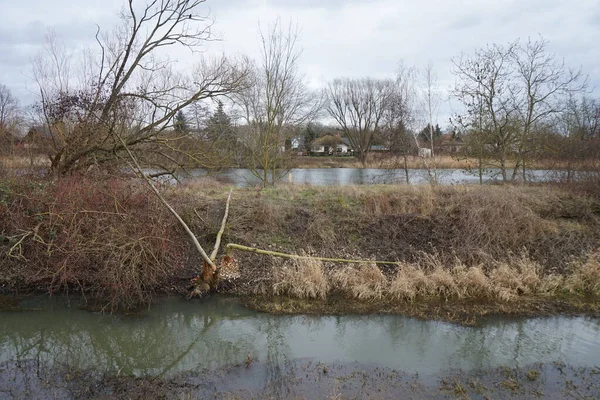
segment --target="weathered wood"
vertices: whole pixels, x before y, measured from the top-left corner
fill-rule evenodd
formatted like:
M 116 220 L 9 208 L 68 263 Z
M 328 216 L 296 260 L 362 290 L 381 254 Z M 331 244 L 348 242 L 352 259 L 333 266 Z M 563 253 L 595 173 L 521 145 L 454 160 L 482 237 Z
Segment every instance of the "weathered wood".
M 259 254 L 291 259 L 308 259 L 322 261 L 345 263 L 369 263 L 389 265 L 393 265 L 399 263 L 396 261 L 384 261 L 362 260 L 343 259 L 335 258 L 320 257 L 304 256 L 260 249 L 252 247 L 231 243 L 226 246 L 228 256 L 232 250 L 237 250 Z
M 214 247 L 210 257 L 213 262 L 216 258 L 221 244 L 221 239 L 225 229 L 228 216 L 230 203 L 232 195 L 233 189 L 231 189 L 227 198 L 225 210 L 220 229 L 218 233 L 216 238 Z

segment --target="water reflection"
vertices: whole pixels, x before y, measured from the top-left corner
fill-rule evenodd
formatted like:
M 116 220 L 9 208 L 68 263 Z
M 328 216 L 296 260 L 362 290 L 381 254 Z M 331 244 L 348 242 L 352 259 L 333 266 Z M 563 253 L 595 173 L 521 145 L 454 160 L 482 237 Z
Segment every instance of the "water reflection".
M 177 299 L 166 300 L 152 307 L 146 317 L 125 317 L 101 315 L 66 307 L 62 299 L 43 300 L 43 311 L 15 313 L 0 313 L 0 364 L 6 361 L 33 359 L 45 364 L 67 364 L 77 367 L 122 374 L 171 376 L 179 372 L 235 364 L 243 364 L 248 354 L 265 366 L 263 386 L 284 376 L 294 376 L 289 370 L 296 359 L 307 358 L 326 363 L 355 361 L 422 373 L 436 373 L 442 370 L 458 368 L 469 370 L 502 366 L 517 367 L 533 363 L 561 361 L 578 366 L 594 366 L 600 364 L 600 322 L 596 319 L 563 317 L 509 321 L 498 319 L 489 321 L 481 327 L 469 328 L 438 322 L 427 322 L 396 316 L 277 316 L 255 313 L 242 307 L 233 299 L 216 298 L 201 302 L 187 302 Z
M 314 168 L 312 169 L 292 169 L 283 177 L 282 181 L 303 185 L 308 184 L 318 186 L 335 186 L 381 184 L 405 184 L 406 180 L 404 169 L 337 168 Z M 218 172 L 209 172 L 205 170 L 192 170 L 189 176 L 183 176 L 183 180 L 209 175 L 241 187 L 255 186 L 261 182 L 248 169 L 228 169 Z M 460 169 L 441 169 L 436 171 L 437 180 L 442 185 L 464 184 L 479 184 L 479 176 L 475 173 Z M 548 181 L 560 178 L 562 171 L 544 170 L 530 170 L 527 176 L 528 181 Z M 426 184 L 430 182 L 429 173 L 424 169 L 409 169 L 410 184 Z M 484 172 L 483 179 L 485 183 L 492 182 L 499 178 L 499 170 L 491 169 Z

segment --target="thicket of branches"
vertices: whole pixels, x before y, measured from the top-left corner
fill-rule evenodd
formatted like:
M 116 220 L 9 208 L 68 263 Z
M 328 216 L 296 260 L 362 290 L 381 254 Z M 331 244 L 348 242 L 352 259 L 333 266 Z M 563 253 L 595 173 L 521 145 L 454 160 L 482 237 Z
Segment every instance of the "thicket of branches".
M 572 160 L 582 160 L 583 154 L 577 154 L 575 142 L 580 146 L 598 149 L 600 111 L 596 103 L 583 97 L 587 84 L 587 78 L 580 69 L 576 70 L 570 69 L 564 61 L 548 51 L 548 42 L 542 38 L 536 41 L 530 39 L 525 42 L 516 41 L 504 46 L 495 44 L 475 51 L 472 55 L 463 55 L 453 60 L 457 82 L 453 94 L 464 104 L 465 110 L 455 121 L 456 126 L 461 129 L 468 143 L 468 152 L 477 158 L 480 177 L 484 169 L 492 167 L 499 168 L 502 181 L 520 179 L 527 180 L 527 167 L 533 160 L 543 158 L 566 158 Z M 591 160 L 598 154 L 586 154 L 584 159 Z
M 198 53 L 204 42 L 211 39 L 212 20 L 204 14 L 201 6 L 204 0 L 171 0 L 159 2 L 153 1 L 141 6 L 135 0 L 128 0 L 121 16 L 121 24 L 109 31 L 98 30 L 96 35 L 97 49 L 75 54 L 68 52 L 54 35 L 49 35 L 44 51 L 34 62 L 34 75 L 38 83 L 41 98 L 37 108 L 52 145 L 50 157 L 52 171 L 62 174 L 96 165 L 112 164 L 124 155 L 124 147 L 119 138 L 133 151 L 145 167 L 169 171 L 176 167 L 185 167 L 189 162 L 196 166 L 212 167 L 217 163 L 209 147 L 192 145 L 185 140 L 189 134 L 176 128 L 176 115 L 193 103 L 229 94 L 243 86 L 247 73 L 243 67 L 224 56 L 212 59 L 205 58 Z M 196 66 L 187 72 L 177 69 L 172 59 L 166 55 L 170 48 L 184 48 L 196 53 Z

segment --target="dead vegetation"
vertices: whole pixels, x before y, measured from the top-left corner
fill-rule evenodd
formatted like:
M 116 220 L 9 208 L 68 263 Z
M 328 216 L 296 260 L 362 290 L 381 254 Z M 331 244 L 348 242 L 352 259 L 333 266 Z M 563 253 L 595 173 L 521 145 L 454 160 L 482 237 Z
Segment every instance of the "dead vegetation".
M 388 261 L 393 264 L 376 266 L 369 263 L 346 265 L 302 259 L 287 261 L 256 254 L 236 252 L 235 284 L 224 289 L 229 293 L 285 296 L 302 299 L 325 299 L 332 294 L 370 303 L 381 301 L 416 302 L 420 299 L 475 299 L 511 302 L 526 296 L 600 296 L 600 200 L 591 193 L 550 186 L 433 187 L 377 186 L 323 188 L 284 186 L 264 190 L 236 189 L 222 241 L 293 254 L 309 253 L 322 257 Z M 128 306 L 149 301 L 153 295 L 174 284 L 185 287 L 203 265 L 179 227 L 141 183 L 112 177 L 89 179 L 66 177 L 54 181 L 33 179 L 24 183 L 4 179 L 0 184 L 0 284 L 7 288 L 26 288 L 53 292 L 68 289 L 104 299 L 111 305 Z M 198 183 L 159 188 L 204 246 L 214 243 L 221 224 L 227 188 L 210 177 Z M 172 283 L 173 276 L 187 277 Z
M 378 267 L 377 265 L 370 263 L 367 263 L 356 266 L 347 267 L 332 271 L 330 275 L 332 286 L 337 290 L 347 294 L 351 297 L 361 300 L 377 300 L 383 298 L 388 286 L 388 280 Z
M 487 274 L 489 268 L 524 257 L 540 266 L 542 275 L 569 273 L 573 260 L 584 257 L 600 246 L 600 200 L 596 197 L 554 187 L 513 186 L 473 187 L 398 187 L 390 186 L 323 188 L 283 186 L 258 192 L 249 190 L 237 196 L 231 213 L 227 241 L 297 254 L 310 248 L 319 256 L 336 258 L 350 253 L 354 259 L 374 259 L 419 265 L 424 262 L 423 255 L 435 256 L 439 264 L 446 269 L 458 263 L 468 267 L 485 266 Z M 266 258 L 254 255 L 239 255 L 245 258 L 240 265 L 255 268 L 256 264 L 264 264 Z M 201 231 L 207 228 L 203 225 L 196 230 Z
M 590 296 L 600 296 L 600 251 L 597 251 L 587 256 L 586 260 L 582 262 L 574 262 L 571 266 L 571 270 L 566 279 L 565 288 L 572 292 Z
M 65 290 L 78 292 L 101 301 L 108 309 L 127 308 L 149 302 L 156 291 L 181 268 L 183 251 L 177 227 L 172 219 L 140 183 L 109 177 L 98 177 L 94 180 L 69 177 L 55 182 L 32 180 L 22 183 L 3 184 L 0 193 L 0 282 L 17 290 L 42 290 L 51 294 Z
M 274 267 L 271 295 L 285 295 L 298 298 L 325 298 L 328 293 L 337 292 L 358 300 L 380 300 L 384 298 L 410 302 L 420 299 L 442 298 L 442 299 L 498 301 L 507 302 L 515 301 L 524 296 L 561 296 L 567 294 L 573 294 L 585 296 L 600 296 L 600 272 L 599 253 L 595 252 L 582 261 L 571 263 L 572 272 L 564 276 L 556 274 L 544 274 L 541 265 L 523 256 L 486 267 L 482 265 L 469 267 L 459 263 L 447 268 L 434 256 L 424 256 L 420 264 L 399 263 L 393 275 L 389 279 L 376 264 L 365 263 L 355 266 L 331 267 L 326 274 L 321 262 L 312 260 L 294 260 L 291 268 L 288 261 L 280 268 Z
M 330 283 L 325 274 L 322 262 L 317 260 L 309 259 L 293 259 L 285 262 L 281 268 L 274 269 L 274 282 L 272 288 L 273 294 L 278 295 L 284 294 L 292 297 L 303 298 L 325 298 L 330 290 Z

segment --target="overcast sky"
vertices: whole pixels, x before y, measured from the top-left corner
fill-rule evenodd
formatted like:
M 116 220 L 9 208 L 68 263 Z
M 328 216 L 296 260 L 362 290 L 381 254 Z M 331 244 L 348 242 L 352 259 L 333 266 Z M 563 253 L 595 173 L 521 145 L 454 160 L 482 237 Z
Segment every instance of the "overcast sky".
M 446 93 L 455 81 L 451 73 L 451 58 L 491 43 L 505 43 L 520 38 L 543 36 L 550 41 L 550 50 L 574 67 L 582 67 L 589 76 L 596 98 L 600 95 L 600 0 L 316 0 L 207 0 L 205 5 L 215 19 L 214 32 L 224 40 L 209 45 L 208 51 L 255 55 L 258 51 L 257 32 L 259 22 L 265 25 L 279 17 L 286 21 L 291 19 L 299 25 L 301 32 L 300 44 L 303 50 L 301 69 L 315 88 L 336 77 L 392 77 L 400 61 L 408 65 L 424 65 L 430 60 L 436 68 L 440 88 Z M 39 50 L 48 29 L 53 29 L 73 48 L 92 45 L 95 26 L 109 27 L 116 22 L 124 0 L 0 0 L 0 82 L 8 86 L 21 100 L 24 105 L 32 103 L 35 99 L 36 88 L 31 79 L 31 59 Z M 445 126 L 453 105 L 445 102 L 440 112 L 440 125 Z M 176 57 L 193 57 L 185 52 Z

